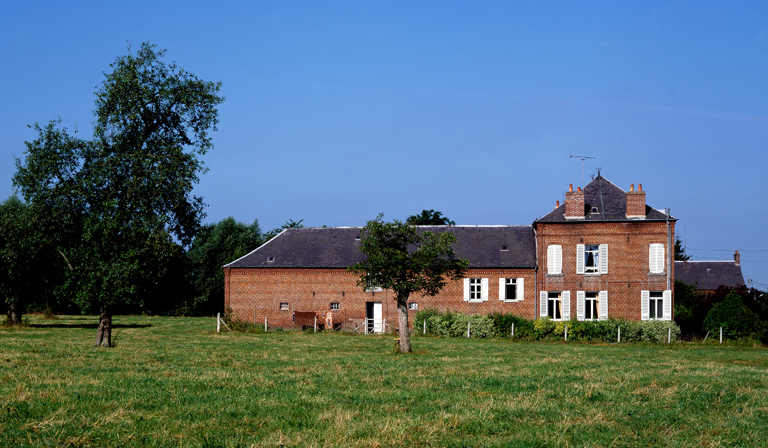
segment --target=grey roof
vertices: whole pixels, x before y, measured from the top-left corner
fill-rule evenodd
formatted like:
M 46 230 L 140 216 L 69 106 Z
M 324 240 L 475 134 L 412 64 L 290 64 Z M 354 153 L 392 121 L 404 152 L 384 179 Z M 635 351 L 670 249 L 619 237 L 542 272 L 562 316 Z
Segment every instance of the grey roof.
M 720 286 L 736 287 L 745 286 L 742 273 L 740 266 L 733 261 L 675 261 L 674 270 L 675 279 L 702 290 L 712 290 L 716 289 Z
M 356 239 L 360 233 L 361 227 L 340 227 L 338 228 L 293 228 L 285 230 L 267 243 L 243 257 L 225 266 L 231 268 L 259 267 L 322 268 L 344 268 L 364 259 L 364 255 L 359 250 L 360 240 Z M 470 268 L 486 267 L 531 268 L 536 267 L 535 238 L 532 226 L 419 226 L 420 231 L 451 232 L 458 238 L 453 247 L 457 257 L 470 260 Z
M 585 199 L 585 218 L 576 220 L 565 218 L 565 202 L 538 220 L 534 223 L 578 222 L 591 221 L 637 221 L 637 218 L 626 218 L 626 192 L 603 177 L 599 175 L 584 187 Z M 666 216 L 663 212 L 652 208 L 646 204 L 645 220 L 665 220 Z M 592 212 L 593 207 L 597 208 L 597 212 Z M 677 220 L 671 216 L 669 220 Z

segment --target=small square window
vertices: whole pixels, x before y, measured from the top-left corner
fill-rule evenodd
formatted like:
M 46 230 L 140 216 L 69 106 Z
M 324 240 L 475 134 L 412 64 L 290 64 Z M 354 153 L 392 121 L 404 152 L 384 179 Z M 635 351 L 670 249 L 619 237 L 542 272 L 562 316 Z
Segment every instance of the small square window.
M 280 310 L 289 310 L 289 303 L 287 302 L 281 302 L 280 305 Z
M 270 256 L 267 261 L 270 262 L 274 262 L 275 257 L 274 256 Z
M 408 306 L 409 308 L 409 310 L 418 310 L 418 303 L 414 302 L 409 302 Z
M 331 302 L 330 305 L 330 309 L 333 310 L 340 310 L 340 303 L 338 302 Z

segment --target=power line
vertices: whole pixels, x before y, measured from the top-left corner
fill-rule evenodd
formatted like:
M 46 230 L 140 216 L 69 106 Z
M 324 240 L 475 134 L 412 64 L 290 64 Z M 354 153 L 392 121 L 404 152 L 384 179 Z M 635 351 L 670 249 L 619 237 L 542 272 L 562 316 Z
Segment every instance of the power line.
M 717 251 L 734 252 L 734 249 L 704 249 L 686 248 L 686 250 L 707 251 Z M 764 250 L 760 249 L 754 250 L 747 249 L 745 250 L 739 250 L 739 252 L 768 252 L 768 249 Z

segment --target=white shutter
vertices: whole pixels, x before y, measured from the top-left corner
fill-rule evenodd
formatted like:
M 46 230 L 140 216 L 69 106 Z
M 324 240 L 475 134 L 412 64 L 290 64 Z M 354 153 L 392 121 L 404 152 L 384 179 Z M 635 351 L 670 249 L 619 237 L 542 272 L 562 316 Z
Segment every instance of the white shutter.
M 657 263 L 658 271 L 656 272 L 663 273 L 665 269 L 665 259 L 664 261 L 665 253 L 665 249 L 663 244 L 658 244 L 657 247 Z
M 584 320 L 585 310 L 584 312 L 585 304 L 585 292 L 583 291 L 577 291 L 577 318 L 579 321 Z
M 487 278 L 482 278 L 481 281 L 481 300 L 488 301 L 489 299 L 489 279 Z
M 562 301 L 563 305 L 562 320 L 566 321 L 571 319 L 570 318 L 570 291 L 563 291 L 562 294 Z
M 540 294 L 540 317 L 547 317 L 547 292 L 545 291 L 541 291 Z
M 652 274 L 657 272 L 656 259 L 656 245 L 654 244 L 650 244 L 649 247 L 649 270 Z
M 499 278 L 499 300 L 506 300 L 506 295 L 505 297 L 506 291 L 506 278 Z
M 547 274 L 555 274 L 556 259 L 555 250 L 555 246 L 550 244 L 547 248 Z
M 665 290 L 663 293 L 663 301 L 664 299 L 663 308 L 663 314 L 664 312 L 663 320 L 667 320 L 667 321 L 671 320 L 672 312 L 672 297 L 671 290 Z
M 664 255 L 665 249 L 663 244 L 650 244 L 649 249 L 649 268 L 651 273 L 664 273 Z
M 516 281 L 516 300 L 524 300 L 524 278 L 517 278 Z
M 556 259 L 555 274 L 562 274 L 562 246 L 560 245 L 556 245 L 555 247 Z
M 599 319 L 604 320 L 608 318 L 608 296 L 607 291 L 599 291 Z
M 577 244 L 577 253 L 576 268 L 577 274 L 584 274 L 585 268 L 584 256 L 585 250 L 585 244 Z
M 469 278 L 465 278 L 463 279 L 464 287 L 464 291 L 463 300 L 465 301 L 469 301 L 470 295 L 470 280 Z
M 601 244 L 599 247 L 599 269 L 601 274 L 608 274 L 608 244 Z
M 643 290 L 641 293 L 641 319 L 645 321 L 645 320 L 649 320 L 649 301 L 650 295 L 649 291 Z

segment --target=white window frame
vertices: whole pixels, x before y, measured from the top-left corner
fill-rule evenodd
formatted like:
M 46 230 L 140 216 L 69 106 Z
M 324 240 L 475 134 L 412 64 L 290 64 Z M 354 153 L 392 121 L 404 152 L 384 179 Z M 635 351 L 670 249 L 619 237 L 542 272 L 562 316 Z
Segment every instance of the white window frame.
M 289 311 L 290 309 L 289 302 L 280 302 L 279 309 L 281 311 Z
M 607 319 L 608 310 L 607 295 L 607 291 L 577 291 L 577 319 L 581 321 L 602 320 Z M 597 302 L 596 311 L 591 317 L 587 318 L 587 311 L 590 302 Z M 595 297 L 587 297 L 588 294 L 595 294 Z
M 641 293 L 641 320 L 654 320 L 669 321 L 671 320 L 672 306 L 672 299 L 671 290 L 657 291 L 649 291 L 643 290 Z M 651 317 L 651 304 L 655 305 L 654 317 Z M 659 319 L 658 314 L 659 307 L 662 311 L 662 315 Z M 656 297 L 651 297 L 652 292 Z M 657 297 L 660 292 L 661 297 Z M 660 301 L 662 305 L 658 305 Z
M 665 245 L 663 244 L 653 243 L 649 245 L 649 272 L 653 274 L 663 274 L 665 271 Z
M 331 311 L 335 311 L 340 310 L 340 302 L 331 302 L 330 305 L 330 309 Z
M 507 302 L 515 302 L 524 300 L 524 278 L 499 278 L 499 300 Z M 507 296 L 507 284 L 515 284 L 515 297 L 509 298 Z
M 576 253 L 576 268 L 577 274 L 599 275 L 608 273 L 608 244 L 590 245 L 578 244 Z M 588 247 L 596 247 L 592 250 L 595 257 L 593 258 L 597 259 L 597 265 L 590 269 L 586 266 L 586 262 L 588 253 Z
M 570 291 L 540 291 L 540 316 L 543 318 L 549 317 L 552 321 L 566 321 L 570 320 Z M 560 318 L 556 318 L 557 314 L 556 310 L 560 311 Z M 550 302 L 552 306 L 557 308 L 550 308 Z M 551 309 L 553 313 L 549 313 Z
M 416 302 L 409 302 L 408 305 L 408 309 L 411 310 L 418 310 L 418 303 Z
M 562 275 L 562 245 L 548 245 L 547 250 L 547 275 Z
M 463 278 L 464 288 L 464 301 L 475 302 L 488 301 L 489 297 L 489 287 L 488 278 Z

